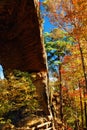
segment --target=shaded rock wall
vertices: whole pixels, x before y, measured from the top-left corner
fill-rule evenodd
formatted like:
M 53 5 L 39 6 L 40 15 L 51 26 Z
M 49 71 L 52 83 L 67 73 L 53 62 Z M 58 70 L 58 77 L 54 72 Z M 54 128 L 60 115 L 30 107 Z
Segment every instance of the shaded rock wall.
M 43 46 L 41 42 L 40 33 L 39 24 L 37 16 L 37 12 L 35 8 L 33 0 L 5 0 L 2 2 L 0 2 L 0 64 L 2 64 L 5 69 L 9 69 L 7 68 L 14 69 L 19 69 L 23 71 L 36 72 L 37 70 L 37 72 L 41 70 L 46 71 L 46 63 L 44 57 L 43 58 L 44 53 Z
M 41 31 L 40 24 L 38 18 L 39 14 L 38 1 L 36 0 L 1 0 L 0 3 L 0 64 L 2 64 L 3 68 L 6 69 L 18 69 L 22 71 L 34 72 L 38 72 L 39 76 L 40 74 L 39 78 L 35 83 L 37 90 L 37 92 L 40 98 L 42 103 L 41 105 L 46 114 L 49 114 L 48 104 L 47 87 L 47 71 L 46 60 L 46 56 L 43 44 L 43 42 L 41 39 L 41 35 L 42 35 L 40 31 Z

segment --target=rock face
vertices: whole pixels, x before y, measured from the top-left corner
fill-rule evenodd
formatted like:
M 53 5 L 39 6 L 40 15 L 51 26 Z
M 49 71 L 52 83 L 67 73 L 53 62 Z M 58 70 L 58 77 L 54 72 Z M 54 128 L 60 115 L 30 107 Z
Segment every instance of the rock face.
M 11 69 L 18 69 L 24 71 L 34 72 L 42 70 L 46 70 L 46 65 L 45 60 L 43 56 L 44 54 L 43 50 L 43 46 L 41 42 L 40 35 L 39 24 L 36 11 L 33 0 L 3 0 L 5 1 L 0 1 L 0 64 L 2 64 L 5 70 L 6 69 L 10 68 Z
M 34 0 L 0 0 L 0 63 L 3 67 L 5 69 L 18 69 L 22 71 L 35 72 L 40 73 L 44 73 L 40 76 L 41 80 L 39 84 L 36 81 L 36 88 L 42 88 L 40 91 L 44 91 L 42 92 L 38 92 L 44 103 L 45 107 L 43 108 L 45 109 L 47 114 L 49 114 L 48 105 L 47 107 L 48 103 L 45 99 L 47 98 L 46 90 L 47 84 L 47 74 L 46 61 L 46 57 L 43 45 L 41 41 L 40 32 L 40 27 L 37 15 L 37 11 L 35 5 L 37 6 L 37 0 L 33 1 Z M 39 91 L 40 90 L 38 89 L 37 91 Z M 43 80 L 44 78 L 45 82 Z M 44 96 L 45 94 L 45 98 Z

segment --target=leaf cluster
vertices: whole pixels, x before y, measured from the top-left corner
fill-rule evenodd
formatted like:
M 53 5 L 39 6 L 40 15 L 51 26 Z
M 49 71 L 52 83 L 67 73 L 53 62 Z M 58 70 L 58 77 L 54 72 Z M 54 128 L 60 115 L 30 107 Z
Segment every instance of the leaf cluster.
M 13 70 L 15 71 L 9 73 L 9 72 L 6 73 L 7 77 L 6 79 L 2 80 L 0 80 L 0 115 L 1 121 L 2 123 L 3 116 L 7 113 L 11 111 L 15 111 L 19 109 L 24 106 L 27 106 L 28 113 L 34 113 L 39 106 L 38 100 L 33 97 L 37 96 L 36 93 L 36 89 L 32 82 L 30 75 L 30 74 L 16 70 Z

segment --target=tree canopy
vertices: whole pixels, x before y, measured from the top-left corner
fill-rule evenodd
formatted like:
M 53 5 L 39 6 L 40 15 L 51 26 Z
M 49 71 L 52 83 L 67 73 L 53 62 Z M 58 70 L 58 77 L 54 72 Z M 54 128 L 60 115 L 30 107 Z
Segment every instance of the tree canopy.
M 61 91 L 60 95 L 62 94 L 62 98 L 60 97 L 60 105 L 61 103 L 61 99 L 63 104 L 63 95 L 65 90 L 67 90 L 67 94 L 71 97 L 70 95 L 72 95 L 73 98 L 76 103 L 76 104 L 80 103 L 80 107 L 78 112 L 77 107 L 78 105 L 75 106 L 77 113 L 81 112 L 77 117 L 79 118 L 82 124 L 82 128 L 83 126 L 83 125 L 87 127 L 87 108 L 86 110 L 87 105 L 86 101 L 87 87 L 87 43 L 87 16 L 86 18 L 87 10 L 87 1 L 85 0 L 46 0 L 42 3 L 45 8 L 42 15 L 44 16 L 44 15 L 48 17 L 50 21 L 55 27 L 50 33 L 45 33 L 45 39 L 46 47 L 48 58 L 48 63 L 49 67 L 53 68 L 55 72 L 55 67 L 57 73 L 60 69 L 60 73 L 57 75 L 58 81 L 58 87 L 60 87 L 60 83 L 62 88 L 59 90 Z M 61 68 L 57 67 L 57 68 L 54 66 L 60 66 L 61 64 Z M 65 107 L 62 109 L 65 110 Z M 73 97 L 74 94 L 75 97 Z

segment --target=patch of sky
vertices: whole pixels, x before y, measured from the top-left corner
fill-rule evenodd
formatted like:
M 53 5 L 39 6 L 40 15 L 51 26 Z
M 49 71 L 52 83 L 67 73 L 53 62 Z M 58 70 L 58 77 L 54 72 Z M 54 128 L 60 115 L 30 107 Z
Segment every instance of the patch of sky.
M 42 4 L 42 2 L 46 1 L 44 0 L 40 0 L 41 5 L 40 3 L 40 9 L 41 15 L 43 19 L 44 23 L 43 21 L 43 32 L 50 32 L 56 27 L 54 25 L 50 23 L 50 19 L 44 14 L 46 13 L 44 8 Z
M 0 65 L 0 79 L 4 79 L 4 76 L 3 69 L 2 65 Z
M 50 32 L 56 27 L 50 23 L 49 18 L 45 16 L 44 21 L 44 30 L 42 31 L 46 32 Z

